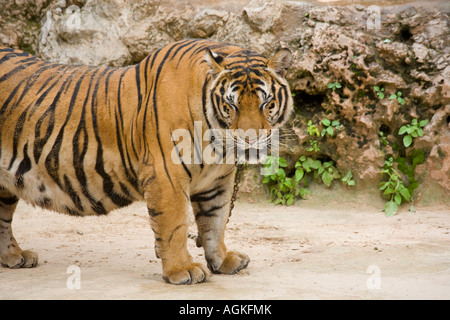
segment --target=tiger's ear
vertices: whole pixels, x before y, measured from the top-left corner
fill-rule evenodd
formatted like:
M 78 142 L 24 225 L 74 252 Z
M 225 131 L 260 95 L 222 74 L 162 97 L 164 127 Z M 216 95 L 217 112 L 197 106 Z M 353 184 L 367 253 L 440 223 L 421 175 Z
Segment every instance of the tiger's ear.
M 292 55 L 290 50 L 286 48 L 282 48 L 274 54 L 274 56 L 270 59 L 268 63 L 268 67 L 269 67 L 282 77 L 284 77 L 286 73 L 288 68 L 290 67 L 292 60 Z
M 217 75 L 218 74 L 224 69 L 220 64 L 223 60 L 223 57 L 220 56 L 214 53 L 208 48 L 206 50 L 205 59 L 207 63 L 210 68 L 213 75 Z

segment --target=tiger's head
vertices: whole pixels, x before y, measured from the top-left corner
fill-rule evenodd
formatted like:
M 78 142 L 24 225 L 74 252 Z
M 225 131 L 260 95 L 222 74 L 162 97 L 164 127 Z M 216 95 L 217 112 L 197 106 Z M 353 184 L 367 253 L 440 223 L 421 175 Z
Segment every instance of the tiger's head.
M 224 131 L 228 138 L 233 138 L 238 147 L 243 145 L 245 149 L 255 148 L 259 149 L 269 144 L 273 131 L 281 126 L 288 118 L 292 110 L 293 103 L 288 83 L 285 78 L 286 72 L 292 61 L 292 56 L 289 49 L 282 49 L 275 53 L 273 57 L 268 60 L 261 55 L 248 50 L 241 50 L 224 57 L 208 50 L 206 52 L 206 61 L 209 66 L 212 79 L 207 104 L 207 118 L 213 128 Z

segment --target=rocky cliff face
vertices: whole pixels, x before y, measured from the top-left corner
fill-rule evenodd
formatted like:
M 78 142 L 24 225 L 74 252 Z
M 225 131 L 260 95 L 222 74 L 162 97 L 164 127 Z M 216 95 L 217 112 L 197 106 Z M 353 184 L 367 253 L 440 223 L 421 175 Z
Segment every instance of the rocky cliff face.
M 352 170 L 357 185 L 376 189 L 381 177 L 380 170 L 387 154 L 405 158 L 417 149 L 424 150 L 425 163 L 416 166 L 416 176 L 420 184 L 417 200 L 425 202 L 433 196 L 445 202 L 450 190 L 450 49 L 449 6 L 443 1 L 435 2 L 433 6 L 427 3 L 396 6 L 327 6 L 295 1 L 201 1 L 119 0 L 115 1 L 99 0 L 17 0 L 7 1 L 0 16 L 0 44 L 24 48 L 49 60 L 67 63 L 120 66 L 137 62 L 153 51 L 171 42 L 187 38 L 207 38 L 239 44 L 269 56 L 280 47 L 289 47 L 296 58 L 288 75 L 295 102 L 295 116 L 283 131 L 286 138 L 284 155 L 293 162 L 302 154 L 334 161 L 341 172 Z M 315 137 L 320 151 L 307 151 L 313 138 L 307 133 L 307 125 L 310 120 L 322 130 L 322 119 L 339 122 L 344 127 L 333 136 Z M 423 136 L 415 138 L 412 146 L 405 148 L 398 130 L 413 119 L 430 120 L 423 130 Z M 393 94 L 401 99 L 388 99 Z

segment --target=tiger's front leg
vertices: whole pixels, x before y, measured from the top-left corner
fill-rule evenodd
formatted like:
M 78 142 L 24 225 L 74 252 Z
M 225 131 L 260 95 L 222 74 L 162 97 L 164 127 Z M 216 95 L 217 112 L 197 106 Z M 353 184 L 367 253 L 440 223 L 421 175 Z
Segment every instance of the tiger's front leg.
M 246 268 L 250 261 L 249 257 L 245 254 L 234 251 L 228 251 L 224 242 L 225 230 L 228 220 L 232 194 L 233 193 L 234 171 L 225 177 L 221 177 L 207 190 L 190 195 L 198 231 L 197 246 L 202 246 L 205 252 L 205 256 L 210 270 L 215 273 L 234 274 L 240 270 Z
M 210 276 L 210 272 L 205 266 L 194 262 L 187 249 L 188 230 L 187 217 L 188 207 L 190 203 L 181 181 L 177 180 L 173 186 L 164 179 L 159 179 L 156 177 L 155 181 L 149 184 L 150 186 L 146 188 L 145 194 L 151 226 L 155 236 L 155 249 L 156 255 L 162 260 L 163 279 L 169 283 L 176 284 L 191 284 L 205 282 Z

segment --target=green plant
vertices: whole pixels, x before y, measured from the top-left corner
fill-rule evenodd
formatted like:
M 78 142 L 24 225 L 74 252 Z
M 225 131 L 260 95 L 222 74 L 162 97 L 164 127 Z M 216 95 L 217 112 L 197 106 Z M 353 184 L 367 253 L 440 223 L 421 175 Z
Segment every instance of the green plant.
M 423 164 L 425 161 L 425 155 L 424 151 L 420 149 L 416 149 L 411 152 L 407 157 L 397 157 L 396 161 L 398 165 L 397 166 L 400 171 L 408 176 L 408 190 L 411 196 L 414 194 L 414 190 L 419 186 L 415 178 L 415 169 L 418 164 Z
M 385 89 L 383 87 L 381 88 L 378 86 L 374 86 L 374 90 L 376 94 L 380 99 L 384 99 L 385 96 L 384 91 Z
M 293 178 L 287 176 L 284 168 L 288 167 L 287 161 L 283 158 L 267 157 L 264 167 L 264 176 L 263 183 L 267 184 L 269 188 L 271 199 L 275 204 L 292 205 L 295 199 L 299 197 L 305 198 L 309 194 L 309 190 L 301 186 L 300 182 L 303 180 L 304 187 L 308 185 L 305 179 L 303 179 L 304 175 L 303 168 L 296 168 Z M 276 172 L 271 168 L 278 167 Z
M 329 187 L 334 179 L 340 178 L 340 175 L 338 171 L 335 167 L 333 161 L 322 162 L 322 161 L 309 157 L 301 156 L 296 163 L 296 168 L 301 168 L 307 173 L 313 173 L 314 178 L 317 180 L 322 180 L 325 185 Z
M 315 180 L 323 182 L 329 188 L 334 180 L 340 178 L 340 174 L 334 165 L 334 161 L 323 161 L 309 157 L 301 156 L 296 162 L 293 170 L 287 170 L 287 161 L 283 158 L 267 157 L 264 166 L 264 174 L 263 183 L 267 185 L 270 191 L 271 199 L 275 204 L 292 205 L 297 198 L 304 198 L 311 193 L 307 188 L 308 184 L 307 175 L 312 175 Z M 348 185 L 352 185 L 351 181 Z M 277 168 L 275 171 L 273 168 Z
M 326 86 L 329 88 L 333 90 L 334 92 L 337 88 L 341 88 L 342 87 L 340 83 L 338 82 L 333 82 L 331 83 L 330 83 Z
M 309 141 L 310 147 L 307 148 L 307 151 L 310 152 L 319 152 L 320 150 L 319 146 L 318 145 L 318 141 L 316 140 L 311 140 Z
M 388 38 L 383 41 L 385 43 L 389 43 L 392 41 Z
M 388 146 L 389 144 L 389 142 L 386 137 L 384 133 L 385 132 L 380 131 L 379 134 L 380 140 L 384 146 Z
M 320 132 L 317 126 L 313 124 L 311 120 L 308 121 L 308 126 L 307 131 L 310 136 L 314 136 L 315 135 L 320 136 Z
M 355 181 L 353 179 L 353 174 L 351 170 L 347 172 L 346 176 L 345 176 L 340 180 L 346 185 L 351 186 L 355 186 Z
M 323 119 L 321 122 L 324 127 L 321 132 L 321 136 L 323 136 L 326 134 L 331 137 L 334 135 L 334 129 L 340 131 L 343 127 L 339 120 L 330 121 L 329 119 Z
M 395 94 L 391 94 L 389 97 L 389 99 L 394 100 L 392 99 L 396 99 L 401 105 L 405 105 L 405 100 L 402 96 L 402 92 L 400 91 L 399 91 Z
M 398 134 L 401 135 L 407 134 L 403 137 L 403 143 L 405 147 L 409 147 L 412 143 L 413 142 L 413 138 L 422 137 L 423 135 L 423 130 L 422 128 L 426 126 L 428 124 L 428 120 L 421 120 L 419 123 L 418 119 L 412 119 L 411 124 L 409 124 L 402 126 L 399 130 Z
M 385 161 L 384 166 L 382 172 L 383 175 L 387 176 L 387 181 L 381 182 L 380 185 L 379 190 L 383 191 L 383 193 L 389 200 L 385 205 L 384 211 L 386 216 L 391 216 L 396 214 L 399 206 L 402 202 L 402 200 L 409 201 L 411 196 L 409 191 L 403 183 L 401 175 L 394 167 L 394 160 L 392 156 L 389 159 Z

